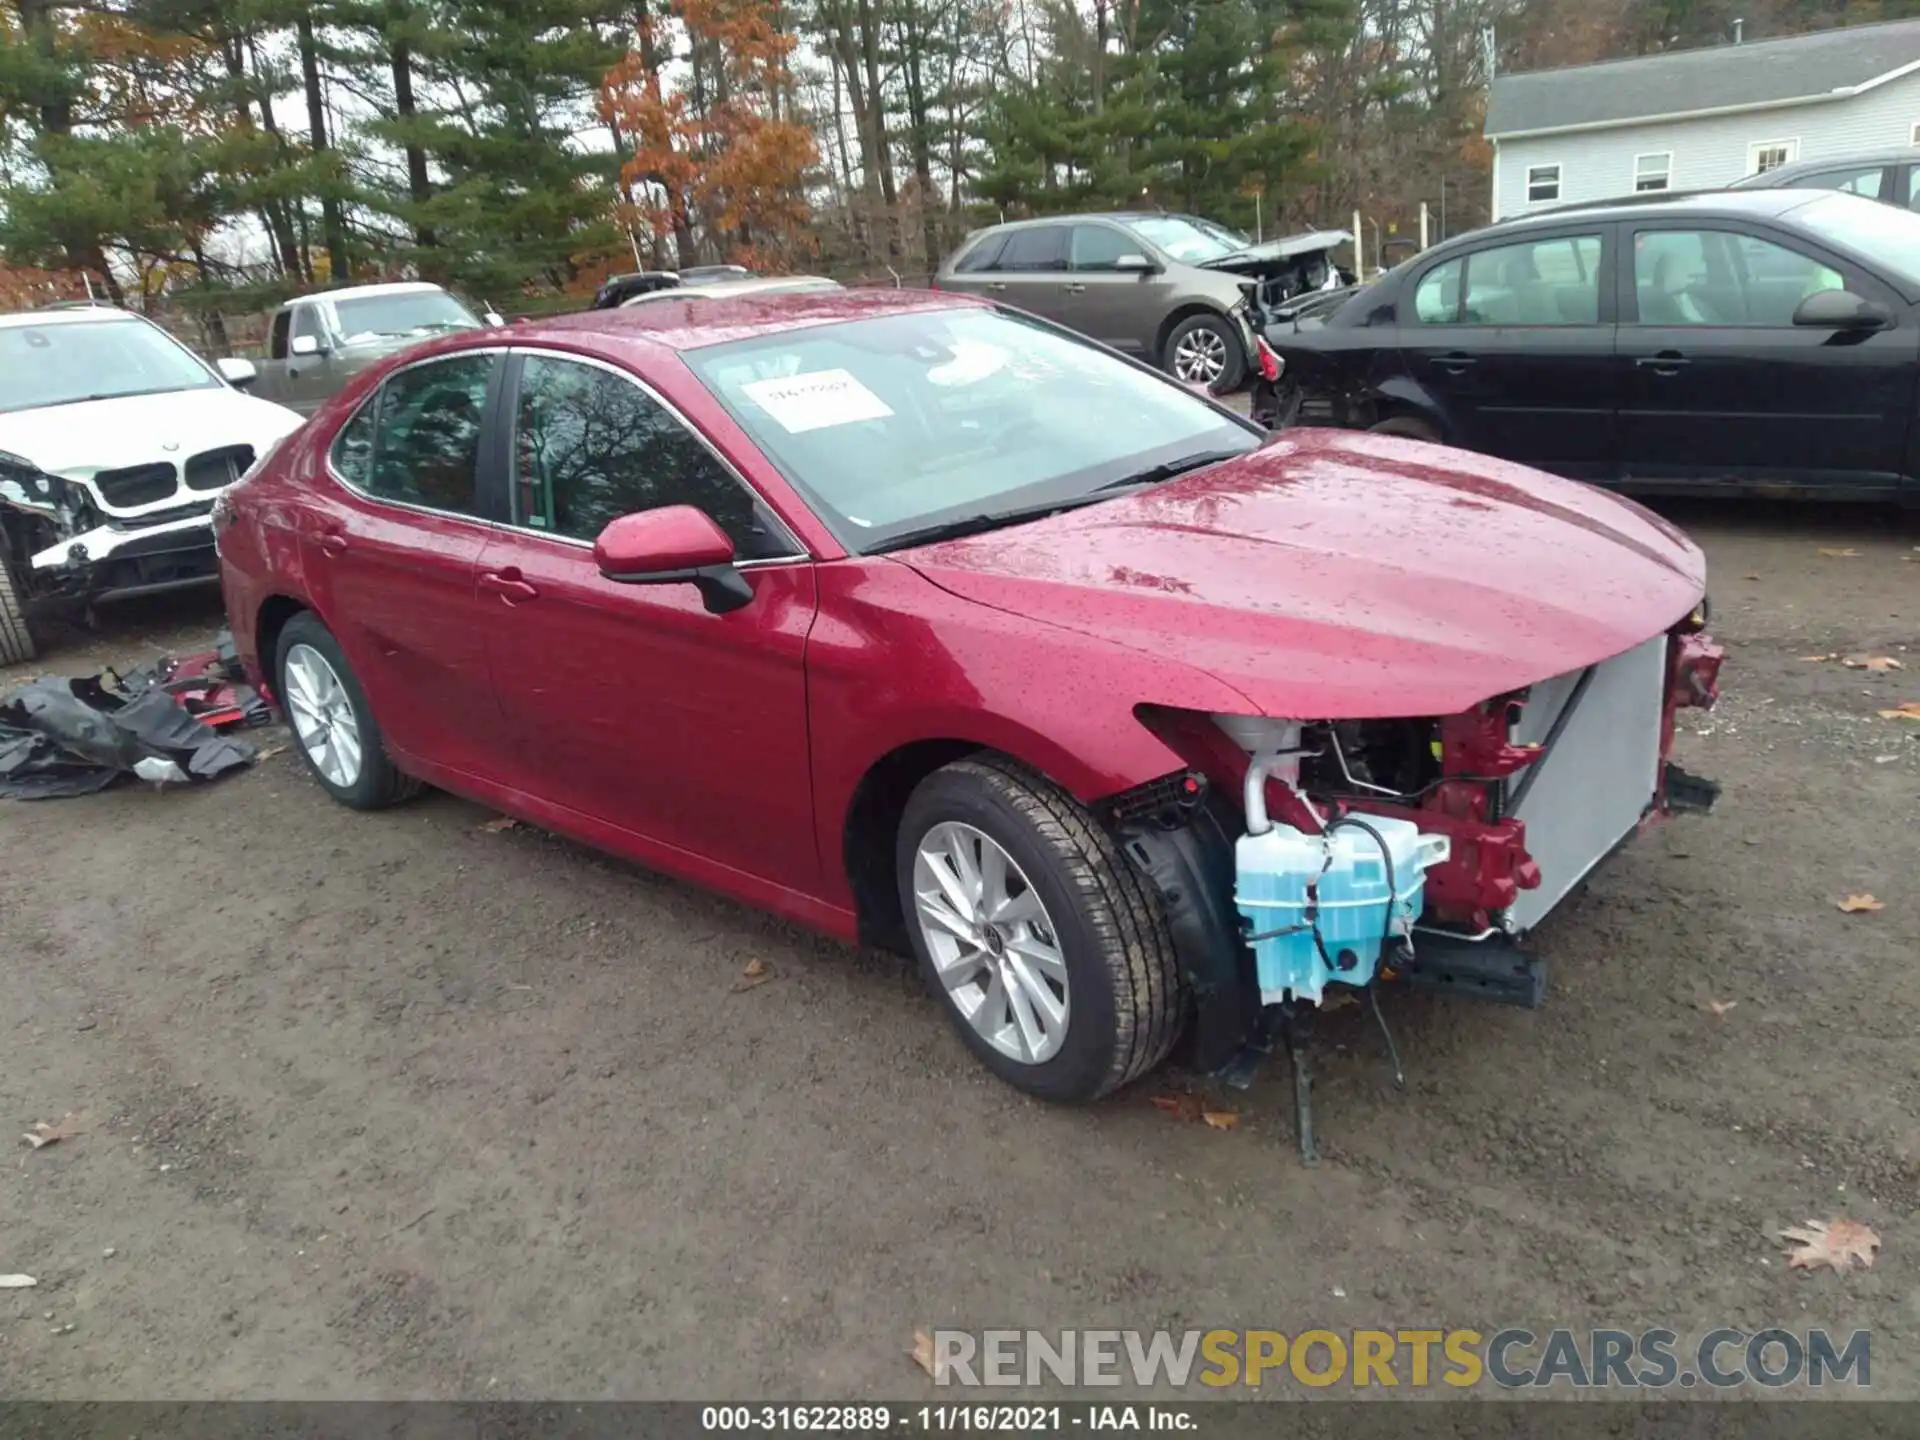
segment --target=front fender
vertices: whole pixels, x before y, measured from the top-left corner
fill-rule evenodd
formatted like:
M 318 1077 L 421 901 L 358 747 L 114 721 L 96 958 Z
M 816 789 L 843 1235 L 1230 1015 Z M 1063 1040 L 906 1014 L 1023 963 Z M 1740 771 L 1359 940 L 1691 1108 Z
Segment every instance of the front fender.
M 830 888 L 849 884 L 837 863 L 850 807 L 864 777 L 877 763 L 906 746 L 933 741 L 957 742 L 1006 753 L 1049 777 L 1084 804 L 1184 768 L 1186 761 L 1136 719 L 1135 707 L 1144 703 L 1187 709 L 1250 712 L 1254 707 L 1237 690 L 1193 668 L 955 596 L 898 561 L 856 557 L 819 566 L 819 613 L 808 641 L 809 710 L 817 837 Z M 847 904 L 850 889 L 823 897 Z

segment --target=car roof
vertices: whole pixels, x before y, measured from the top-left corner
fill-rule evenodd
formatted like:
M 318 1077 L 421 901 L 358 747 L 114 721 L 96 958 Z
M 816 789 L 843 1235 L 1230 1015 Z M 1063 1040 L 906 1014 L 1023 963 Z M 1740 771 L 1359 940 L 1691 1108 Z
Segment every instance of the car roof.
M 707 298 L 670 291 L 648 304 L 584 311 L 516 325 L 507 331 L 466 332 L 442 348 L 459 348 L 474 344 L 500 344 L 503 332 L 514 345 L 549 343 L 609 352 L 622 348 L 622 342 L 645 342 L 681 352 L 763 335 L 897 314 L 960 308 L 989 308 L 985 302 L 968 296 L 925 290 L 875 288 L 822 290 Z
M 1797 161 L 1732 182 L 1735 189 L 1768 189 L 1791 188 L 1791 181 L 1804 175 L 1899 164 L 1920 163 L 1920 146 L 1903 147 Z
M 1879 203 L 1829 190 L 1784 188 L 1767 190 L 1707 190 L 1666 193 L 1658 196 L 1637 195 L 1554 206 L 1507 219 L 1447 242 L 1448 246 L 1497 234 L 1509 234 L 1589 218 L 1603 220 L 1685 217 L 1774 219 L 1818 198 L 1835 197 L 1855 199 L 1864 204 Z
M 387 282 L 348 286 L 314 292 L 292 298 L 296 300 L 354 298 L 370 296 L 417 293 L 440 291 L 444 287 L 428 282 Z
M 99 305 L 7 313 L 0 315 L 0 327 L 38 326 L 122 322 L 152 323 L 140 315 L 111 306 Z
M 670 298 L 723 298 L 760 293 L 770 294 L 807 289 L 840 289 L 838 283 L 827 277 L 806 275 L 771 276 L 737 278 L 665 287 L 640 293 L 621 302 L 622 306 L 636 307 L 661 304 Z
M 1118 210 L 1112 211 L 1078 212 L 1042 215 L 1001 222 L 978 231 L 977 235 L 1048 225 L 1101 220 L 1123 222 L 1153 219 L 1172 219 L 1198 222 L 1201 218 L 1184 212 L 1153 210 Z

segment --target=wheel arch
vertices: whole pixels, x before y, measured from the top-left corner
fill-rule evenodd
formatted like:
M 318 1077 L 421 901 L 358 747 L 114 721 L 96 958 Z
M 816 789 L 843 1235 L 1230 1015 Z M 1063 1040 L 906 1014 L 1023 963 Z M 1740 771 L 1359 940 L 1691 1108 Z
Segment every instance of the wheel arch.
M 1187 320 L 1200 316 L 1209 316 L 1233 328 L 1233 322 L 1227 311 L 1214 304 L 1199 300 L 1190 300 L 1177 306 L 1164 317 L 1156 333 L 1152 353 L 1153 364 L 1160 365 L 1164 364 L 1166 347 L 1174 331 Z
M 1401 416 L 1419 420 L 1433 428 L 1443 443 L 1456 444 L 1456 428 L 1448 412 L 1423 386 L 1409 376 L 1397 375 L 1378 383 L 1373 396 L 1371 424 Z
M 309 602 L 284 593 L 275 593 L 263 598 L 256 612 L 254 627 L 255 648 L 261 673 L 270 690 L 277 680 L 274 670 L 280 636 L 289 622 L 298 614 L 315 609 Z
M 1014 761 L 1064 789 L 1084 805 L 1127 788 L 1138 779 L 1130 775 L 1123 779 L 1086 764 L 1029 732 L 997 728 L 993 735 L 954 728 L 895 744 L 873 759 L 860 774 L 842 811 L 838 829 L 841 859 L 853 902 L 861 943 L 910 955 L 894 870 L 895 840 L 908 799 L 924 778 L 966 756 L 994 756 Z

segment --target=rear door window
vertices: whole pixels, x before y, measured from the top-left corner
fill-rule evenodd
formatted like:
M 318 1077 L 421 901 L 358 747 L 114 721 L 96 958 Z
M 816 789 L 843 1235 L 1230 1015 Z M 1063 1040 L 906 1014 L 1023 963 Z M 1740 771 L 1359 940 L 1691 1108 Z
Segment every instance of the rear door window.
M 1467 257 L 1462 319 L 1467 324 L 1544 326 L 1591 325 L 1599 323 L 1601 239 L 1597 234 L 1537 240 L 1477 251 Z
M 1011 232 L 995 267 L 1001 272 L 1041 272 L 1067 269 L 1068 230 L 1066 226 L 1050 225 Z
M 1464 261 L 1455 258 L 1427 272 L 1417 284 L 1414 296 L 1414 320 L 1421 324 L 1458 324 Z
M 488 393 L 501 356 L 491 353 L 454 356 L 411 366 L 390 376 L 381 389 L 371 454 L 365 466 L 365 490 L 376 497 L 455 514 L 476 515 L 483 513 L 477 492 L 478 464 Z
M 993 269 L 1007 239 L 1005 233 L 986 235 L 964 252 L 954 266 L 955 273 L 966 274 L 985 272 Z

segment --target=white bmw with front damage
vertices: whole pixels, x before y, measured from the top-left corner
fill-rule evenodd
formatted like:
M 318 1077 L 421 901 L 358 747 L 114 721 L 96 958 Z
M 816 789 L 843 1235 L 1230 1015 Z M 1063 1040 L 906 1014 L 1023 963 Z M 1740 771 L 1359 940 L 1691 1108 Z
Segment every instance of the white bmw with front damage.
M 31 625 L 33 612 L 54 604 L 77 605 L 218 581 L 211 514 L 216 498 L 303 421 L 292 410 L 240 393 L 255 375 L 249 361 L 228 358 L 211 367 L 153 324 L 116 308 L 89 306 L 0 316 L 0 629 L 0 665 L 32 658 Z

